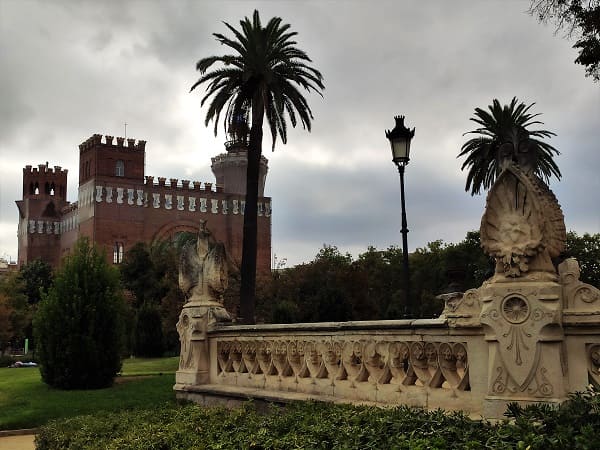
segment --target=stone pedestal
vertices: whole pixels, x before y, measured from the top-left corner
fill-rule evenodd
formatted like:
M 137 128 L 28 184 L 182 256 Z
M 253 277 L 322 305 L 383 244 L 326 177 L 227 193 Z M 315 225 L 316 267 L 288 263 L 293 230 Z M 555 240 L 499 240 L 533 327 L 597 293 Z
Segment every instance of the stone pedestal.
M 501 417 L 508 403 L 516 401 L 522 403 L 542 401 L 547 402 L 561 402 L 567 398 L 569 390 L 567 383 L 567 370 L 564 352 L 564 334 L 562 326 L 562 309 L 561 286 L 556 282 L 508 281 L 502 282 L 490 283 L 480 288 L 482 306 L 480 317 L 488 344 L 488 388 L 483 407 L 483 415 L 487 417 Z
M 190 385 L 207 384 L 209 380 L 210 362 L 211 361 L 207 336 L 207 330 L 210 324 L 218 322 L 226 322 L 231 321 L 231 317 L 220 303 L 213 301 L 196 301 L 185 304 L 180 315 L 177 327 L 180 336 L 181 346 L 179 368 L 176 374 L 176 385 Z

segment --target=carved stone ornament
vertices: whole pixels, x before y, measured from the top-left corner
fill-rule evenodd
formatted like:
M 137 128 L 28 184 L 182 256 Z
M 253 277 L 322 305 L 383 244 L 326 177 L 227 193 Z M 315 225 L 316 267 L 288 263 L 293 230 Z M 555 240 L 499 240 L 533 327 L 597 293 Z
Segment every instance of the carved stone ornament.
M 199 233 L 196 242 L 191 242 L 185 245 L 180 258 L 179 277 L 179 284 L 189 303 L 206 305 L 223 306 L 223 296 L 228 284 L 228 260 L 224 244 L 215 240 L 210 232 L 206 227 L 206 221 L 201 220 Z
M 600 344 L 587 344 L 586 347 L 587 358 L 588 372 L 588 379 L 589 383 L 595 385 L 596 387 L 600 387 Z
M 251 387 L 256 377 L 274 377 L 279 380 L 291 379 L 298 383 L 300 379 L 314 380 L 328 380 L 331 386 L 345 384 L 357 388 L 360 384 L 410 386 L 470 391 L 467 349 L 466 343 L 454 342 L 390 341 L 373 339 L 321 341 L 294 339 L 283 339 L 219 340 L 217 344 L 217 356 L 219 383 L 228 384 L 231 376 L 235 377 L 235 385 Z
M 563 339 L 560 323 L 560 308 L 559 295 L 538 287 L 533 283 L 528 287 L 503 286 L 503 282 L 492 286 L 485 299 L 480 318 L 482 324 L 486 326 L 486 340 L 498 342 L 498 351 L 505 373 L 514 381 L 519 390 L 524 390 L 529 385 L 537 370 L 544 343 L 550 336 L 552 341 L 559 341 Z M 557 285 L 553 288 L 558 291 Z
M 480 289 L 470 289 L 463 294 L 459 292 L 439 295 L 435 297 L 444 300 L 445 306 L 440 318 L 446 318 L 450 327 L 454 327 L 459 326 L 463 327 L 467 326 L 480 326 L 479 316 L 481 311 Z
M 600 290 L 593 286 L 585 283 L 579 280 L 580 270 L 578 262 L 573 258 L 568 258 L 559 265 L 559 271 L 560 281 L 563 288 L 564 305 L 566 309 L 578 311 L 590 311 L 597 312 L 600 308 Z
M 529 272 L 545 272 L 551 274 L 548 279 L 555 279 L 555 271 L 550 258 L 557 257 L 563 251 L 566 238 L 563 214 L 555 197 L 548 187 L 534 174 L 527 174 L 515 165 L 509 165 L 498 177 L 488 194 L 485 211 L 481 223 L 481 244 L 485 252 L 497 259 L 496 274 L 510 278 L 522 277 Z

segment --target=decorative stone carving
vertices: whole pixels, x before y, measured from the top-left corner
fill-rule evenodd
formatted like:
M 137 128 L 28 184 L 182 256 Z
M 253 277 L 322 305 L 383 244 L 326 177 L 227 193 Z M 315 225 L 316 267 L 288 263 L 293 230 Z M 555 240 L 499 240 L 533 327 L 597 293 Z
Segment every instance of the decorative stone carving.
M 223 294 L 228 284 L 228 262 L 224 244 L 215 240 L 211 233 L 206 227 L 206 221 L 201 220 L 197 242 L 185 244 L 181 255 L 179 273 L 179 284 L 189 303 L 217 306 L 223 306 Z
M 326 378 L 331 386 L 343 386 L 358 387 L 365 384 L 378 386 L 391 385 L 462 391 L 470 390 L 468 367 L 467 343 L 454 342 L 390 341 L 373 339 L 345 340 L 319 340 L 298 338 L 274 339 L 217 340 L 217 358 L 219 382 L 227 385 L 231 376 L 235 376 L 236 384 L 242 386 L 252 386 L 254 376 L 273 377 L 282 380 L 291 378 L 312 380 L 311 384 Z
M 449 326 L 453 327 L 476 326 L 481 326 L 479 316 L 481 309 L 480 289 L 471 289 L 464 293 L 458 292 L 438 295 L 437 298 L 444 300 L 445 306 L 440 318 L 447 318 Z
M 210 362 L 207 335 L 207 330 L 210 325 L 217 322 L 228 322 L 232 319 L 223 306 L 223 295 L 228 283 L 228 262 L 224 244 L 215 240 L 210 232 L 206 227 L 206 221 L 200 221 L 200 228 L 196 242 L 186 244 L 182 250 L 179 271 L 179 284 L 188 301 L 182 309 L 177 326 L 181 344 L 180 363 L 176 378 L 178 384 L 189 385 L 209 383 Z M 230 361 L 228 371 L 235 367 L 235 361 Z M 241 357 L 236 360 L 240 369 Z
M 563 300 L 565 309 L 570 310 L 596 312 L 600 312 L 600 290 L 591 285 L 579 281 L 580 271 L 578 262 L 573 258 L 568 258 L 558 266 L 559 273 L 561 284 L 563 288 Z
M 533 174 L 526 174 L 516 165 L 509 165 L 498 177 L 488 194 L 486 207 L 481 224 L 481 243 L 485 252 L 497 260 L 496 275 L 511 278 L 524 276 L 531 272 L 542 272 L 550 275 L 544 278 L 534 274 L 530 279 L 545 279 L 556 280 L 555 271 L 550 258 L 558 256 L 564 248 L 566 234 L 562 212 L 556 198 L 544 183 Z

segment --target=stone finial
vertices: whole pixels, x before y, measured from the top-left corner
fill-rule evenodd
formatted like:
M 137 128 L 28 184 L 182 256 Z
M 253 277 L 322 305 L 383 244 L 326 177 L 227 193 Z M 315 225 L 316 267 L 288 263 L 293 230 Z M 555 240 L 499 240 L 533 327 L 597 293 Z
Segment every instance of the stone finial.
M 172 188 L 176 188 L 178 183 L 178 179 L 176 178 L 170 178 L 170 187 Z
M 159 186 L 163 187 L 165 186 L 166 178 L 167 177 L 158 177 L 158 180 Z
M 128 148 L 133 149 L 135 146 L 135 139 L 133 139 L 129 138 L 128 140 L 127 138 Z
M 117 140 L 117 146 L 119 147 L 123 147 L 124 143 L 124 140 L 126 140 L 122 137 L 118 137 L 116 138 Z
M 182 180 L 182 187 L 187 190 L 189 190 L 190 180 Z
M 152 186 L 153 186 L 154 182 L 154 176 L 145 176 L 146 182 L 147 185 Z
M 211 191 L 212 189 L 212 183 L 204 183 L 204 190 L 207 191 Z
M 198 181 L 195 181 L 193 182 L 194 190 L 199 191 L 201 190 L 201 187 L 202 183 Z
M 109 135 L 106 135 L 105 137 L 105 141 L 107 145 L 112 145 L 113 143 L 113 141 L 114 137 Z
M 146 141 L 144 140 L 138 140 L 137 147 L 137 149 L 141 150 L 145 150 Z
M 102 142 L 102 135 L 100 134 L 94 134 L 92 137 L 92 142 L 95 144 L 101 144 Z

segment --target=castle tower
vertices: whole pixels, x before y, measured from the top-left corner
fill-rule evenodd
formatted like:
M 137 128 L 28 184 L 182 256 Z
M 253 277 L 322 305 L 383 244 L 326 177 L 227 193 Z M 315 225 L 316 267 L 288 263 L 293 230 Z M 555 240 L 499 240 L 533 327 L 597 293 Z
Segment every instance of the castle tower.
M 37 259 L 41 259 L 55 265 L 59 263 L 60 247 L 61 210 L 67 205 L 66 195 L 67 185 L 67 171 L 58 166 L 50 167 L 47 162 L 35 168 L 28 164 L 23 170 L 23 195 L 21 200 L 16 201 L 19 212 L 18 237 L 18 255 L 19 266 Z
M 211 158 L 212 161 L 211 168 L 215 176 L 217 185 L 222 187 L 225 192 L 233 194 L 245 195 L 246 189 L 247 158 L 249 129 L 247 123 L 246 118 L 242 116 L 235 116 L 228 128 L 228 141 L 224 144 L 228 153 L 223 153 Z M 264 198 L 264 190 L 268 166 L 268 160 L 263 156 L 261 156 L 258 196 Z
M 79 184 L 77 214 L 78 229 L 76 234 L 63 236 L 63 252 L 67 252 L 77 238 L 85 236 L 103 248 L 111 262 L 120 263 L 127 245 L 141 238 L 144 220 L 143 211 L 135 208 L 115 209 L 115 205 L 134 205 L 134 193 L 142 192 L 144 187 L 145 141 L 105 135 L 95 134 L 79 145 Z M 139 204 L 142 198 L 136 198 L 135 205 Z

